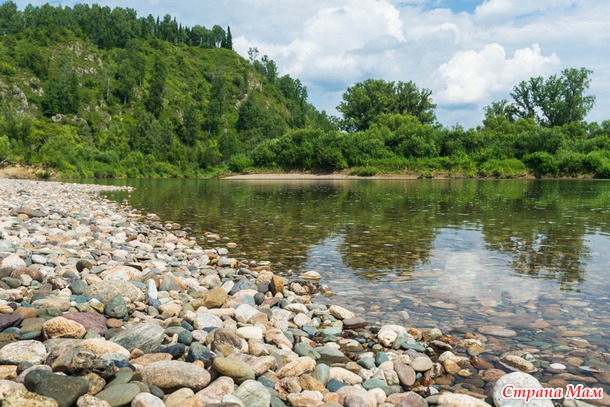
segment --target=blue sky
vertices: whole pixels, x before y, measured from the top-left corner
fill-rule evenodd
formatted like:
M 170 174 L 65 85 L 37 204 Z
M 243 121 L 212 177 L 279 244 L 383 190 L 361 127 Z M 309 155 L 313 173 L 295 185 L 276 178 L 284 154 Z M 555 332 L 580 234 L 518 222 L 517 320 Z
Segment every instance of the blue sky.
M 236 51 L 247 57 L 247 48 L 254 47 L 276 61 L 281 72 L 300 79 L 308 87 L 311 103 L 333 115 L 345 89 L 356 82 L 371 78 L 399 81 L 414 81 L 419 87 L 432 89 L 439 119 L 447 127 L 458 123 L 468 128 L 482 124 L 483 108 L 493 101 L 508 98 L 511 90 L 520 80 L 559 73 L 562 69 L 586 67 L 594 71 L 590 92 L 597 97 L 597 103 L 587 119 L 600 122 L 610 118 L 610 2 L 594 0 L 278 0 L 129 0 L 98 0 L 97 4 L 135 8 L 140 15 L 173 15 L 184 24 L 212 26 L 216 24 L 231 26 Z M 41 0 L 27 1 L 15 0 L 19 7 L 44 4 Z M 53 2 L 64 5 L 74 5 L 74 0 Z

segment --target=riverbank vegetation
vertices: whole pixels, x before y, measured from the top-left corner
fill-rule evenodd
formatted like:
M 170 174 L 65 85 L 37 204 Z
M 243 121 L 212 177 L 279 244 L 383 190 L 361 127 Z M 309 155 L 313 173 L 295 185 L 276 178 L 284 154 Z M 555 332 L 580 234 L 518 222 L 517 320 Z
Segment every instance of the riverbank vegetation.
M 509 100 L 496 101 L 487 108 L 484 122 L 476 128 L 444 127 L 436 119 L 432 93 L 410 81 L 365 80 L 347 89 L 338 110 L 343 117 L 333 118 L 309 104 L 306 86 L 288 75 L 281 76 L 275 62 L 252 47 L 246 60 L 233 51 L 231 27 L 184 27 L 172 17 L 138 17 L 134 10 L 79 4 L 72 7 L 30 6 L 21 11 L 11 1 L 0 6 L 0 163 L 38 166 L 42 177 L 55 173 L 80 177 L 195 177 L 227 172 L 266 171 L 340 171 L 367 176 L 385 173 L 410 173 L 423 177 L 442 176 L 468 177 L 573 176 L 610 177 L 610 120 L 600 124 L 583 121 L 594 103 L 594 97 L 586 94 L 593 73 L 586 69 L 569 69 L 547 78 L 533 78 L 516 85 Z

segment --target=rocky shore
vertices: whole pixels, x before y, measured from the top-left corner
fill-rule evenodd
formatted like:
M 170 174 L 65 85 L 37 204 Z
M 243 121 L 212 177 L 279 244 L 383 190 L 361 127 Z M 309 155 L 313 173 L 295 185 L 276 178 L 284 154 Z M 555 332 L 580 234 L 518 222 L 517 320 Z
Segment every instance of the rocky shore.
M 495 358 L 485 353 L 488 337 L 497 340 L 507 333 L 500 326 L 493 332 L 466 333 L 458 337 L 434 329 L 420 330 L 413 326 L 389 325 L 377 326 L 343 307 L 315 301 L 330 288 L 320 285 L 317 272 L 288 277 L 268 262 L 232 257 L 236 243 L 222 243 L 211 234 L 199 241 L 175 224 L 105 199 L 98 194 L 114 187 L 0 179 L 0 400 L 3 406 L 134 406 L 229 406 L 344 406 L 353 407 L 394 406 L 491 406 L 565 406 L 610 405 L 608 397 L 588 401 L 539 399 L 528 402 L 502 398 L 503 386 L 542 388 L 535 376 L 537 368 L 526 352 L 516 351 Z M 583 384 L 587 389 L 610 383 L 609 373 L 592 370 L 584 383 L 558 378 L 551 387 L 566 389 L 569 384 Z

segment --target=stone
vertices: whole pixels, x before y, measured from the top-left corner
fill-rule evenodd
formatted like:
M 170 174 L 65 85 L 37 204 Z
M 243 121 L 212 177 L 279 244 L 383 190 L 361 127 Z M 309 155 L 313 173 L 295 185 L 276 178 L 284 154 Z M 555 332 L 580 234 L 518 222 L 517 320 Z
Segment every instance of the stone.
M 196 309 L 200 307 L 200 306 L 204 306 L 209 309 L 220 308 L 224 304 L 228 297 L 227 293 L 222 287 L 218 287 L 210 290 L 204 293 L 202 297 L 194 302 L 193 307 Z
M 25 261 L 19 256 L 18 255 L 13 253 L 3 259 L 0 264 L 0 268 L 11 268 L 15 269 L 28 267 Z
M 126 302 L 122 296 L 116 296 L 109 299 L 104 308 L 104 312 L 108 317 L 122 319 L 128 314 L 128 310 Z
M 380 329 L 377 335 L 378 341 L 384 346 L 390 348 L 394 342 L 400 333 L 407 333 L 405 328 L 401 326 L 397 325 L 387 324 L 389 325 L 383 325 Z
M 131 352 L 124 347 L 116 343 L 106 340 L 102 338 L 91 338 L 87 339 L 80 343 L 80 346 L 93 352 L 97 357 L 101 357 L 105 355 L 120 355 L 126 358 L 129 358 Z
M 316 407 L 323 405 L 323 395 L 318 391 L 311 391 L 307 390 L 300 393 L 292 393 L 288 394 L 288 399 L 292 406 Z
M 3 407 L 59 407 L 57 401 L 52 398 L 32 393 L 28 391 L 19 390 L 12 393 L 5 398 L 2 404 Z
M 433 363 L 431 359 L 427 357 L 417 357 L 410 364 L 411 368 L 417 372 L 425 372 L 429 370 L 433 367 Z
M 131 407 L 165 407 L 165 403 L 159 398 L 149 393 L 139 393 L 133 400 L 131 403 Z
M 209 330 L 215 328 L 219 328 L 223 326 L 222 320 L 217 316 L 207 312 L 196 315 L 197 316 L 193 322 L 195 329 L 200 330 Z
M 221 400 L 224 396 L 233 392 L 234 388 L 234 382 L 232 378 L 224 376 L 221 376 L 206 387 L 195 394 L 195 397 L 201 400 L 206 403 L 208 403 L 212 400 Z
M 312 372 L 316 366 L 316 362 L 314 359 L 304 356 L 279 368 L 276 373 L 279 378 L 292 377 L 297 377 L 303 374 Z
M 405 364 L 398 360 L 394 360 L 394 371 L 396 372 L 400 382 L 400 384 L 407 388 L 413 386 L 416 380 L 416 373 L 414 369 L 410 366 Z
M 505 375 L 498 379 L 493 388 L 493 399 L 496 407 L 553 407 L 552 401 L 548 399 L 532 399 L 527 403 L 523 400 L 507 399 L 502 396 L 502 389 L 509 384 L 515 388 L 519 388 L 538 389 L 543 387 L 538 380 L 529 374 L 521 372 L 513 372 Z
M 418 394 L 414 392 L 410 391 L 405 393 L 397 393 L 391 394 L 387 397 L 386 402 L 394 405 L 398 405 L 412 407 L 427 407 L 428 405 L 426 401 Z
M 509 368 L 517 369 L 523 372 L 527 373 L 531 373 L 537 370 L 534 365 L 530 362 L 522 358 L 515 355 L 506 355 L 500 359 L 500 362 L 506 366 L 511 367 Z
M 328 309 L 331 315 L 336 318 L 340 320 L 350 319 L 355 317 L 354 313 L 344 308 L 337 305 L 331 305 Z
M 347 318 L 342 320 L 344 329 L 355 329 L 367 327 L 368 323 L 364 318 L 360 317 L 354 317 L 352 318 Z
M 70 407 L 74 405 L 80 396 L 88 393 L 89 385 L 85 379 L 60 375 L 49 372 L 45 370 L 34 370 L 25 375 L 24 384 L 28 390 L 40 395 L 52 398 L 57 401 L 59 407 Z
M 97 296 L 102 297 L 102 302 L 106 303 L 112 298 L 117 296 L 126 297 L 132 302 L 134 302 L 142 300 L 144 296 L 142 291 L 134 285 L 129 282 L 121 280 L 104 280 L 87 287 L 83 293 L 84 296 Z
M 312 373 L 312 377 L 316 379 L 325 385 L 327 384 L 327 383 L 330 379 L 330 368 L 328 365 L 324 364 L 318 364 Z
M 9 343 L 0 349 L 0 364 L 18 365 L 23 362 L 28 362 L 35 365 L 43 362 L 47 354 L 46 347 L 41 342 L 33 340 L 25 340 L 23 341 Z
M 263 331 L 260 327 L 256 326 L 244 326 L 246 327 L 241 327 L 236 330 L 236 333 L 240 336 L 247 340 L 249 339 L 262 340 L 264 335 Z
M 280 276 L 274 275 L 270 283 L 270 289 L 273 295 L 275 295 L 278 293 L 282 293 L 284 289 L 285 284 L 284 279 Z
M 235 391 L 234 395 L 241 400 L 244 406 L 253 407 L 271 407 L 271 395 L 266 387 L 262 384 L 253 380 L 247 380 L 239 386 L 239 388 Z
M 333 348 L 328 346 L 319 347 L 315 348 L 315 351 L 321 356 L 317 360 L 318 363 L 324 363 L 329 365 L 337 363 L 347 363 L 351 360 L 346 356 L 338 349 Z
M 486 325 L 479 328 L 478 331 L 486 335 L 501 337 L 505 337 L 508 338 L 517 336 L 517 333 L 515 331 L 501 327 L 492 325 Z
M 92 396 L 88 394 L 86 394 L 78 398 L 76 405 L 78 407 L 110 407 L 110 405 L 107 401 L 98 399 L 97 397 Z
M 147 384 L 157 386 L 162 389 L 167 390 L 171 390 L 183 387 L 187 387 L 195 391 L 198 391 L 204 388 L 210 383 L 211 377 L 209 373 L 203 368 L 192 363 L 177 361 L 160 361 L 151 363 L 141 369 L 142 381 Z
M 344 382 L 351 385 L 360 384 L 363 382 L 363 378 L 356 374 L 346 369 L 339 367 L 330 367 L 330 378 Z
M 0 402 L 6 398 L 10 394 L 16 391 L 26 391 L 27 389 L 23 384 L 8 380 L 0 380 Z
M 65 318 L 77 322 L 83 326 L 84 326 L 87 331 L 93 331 L 103 336 L 107 329 L 106 322 L 106 318 L 102 315 L 95 312 L 69 312 L 62 315 Z
M 251 323 L 254 316 L 261 313 L 257 309 L 248 304 L 242 304 L 235 309 L 235 317 L 236 321 L 244 323 Z
M 146 353 L 154 352 L 160 348 L 164 337 L 164 329 L 159 325 L 152 323 L 143 323 L 129 328 L 115 336 L 109 341 L 120 345 L 129 351 L 133 351 L 136 347 Z
M 130 383 L 120 384 L 113 386 L 107 388 L 100 392 L 95 395 L 96 398 L 103 400 L 109 403 L 111 407 L 117 407 L 125 405 L 131 403 L 140 392 L 140 388 L 136 384 Z
M 58 338 L 75 338 L 79 339 L 85 336 L 86 332 L 85 327 L 78 322 L 61 317 L 56 317 L 44 322 L 42 330 L 43 334 L 47 339 Z
M 86 269 L 90 270 L 93 268 L 93 264 L 88 260 L 86 259 L 80 259 L 76 262 L 75 267 L 79 273 Z
M 22 315 L 2 314 L 0 314 L 0 331 L 3 331 L 8 328 L 13 327 L 20 327 L 22 322 L 23 322 L 24 318 Z
M 165 407 L 178 407 L 183 406 L 186 400 L 194 396 L 193 390 L 187 388 L 183 388 L 174 392 L 168 396 L 165 400 Z
M 213 331 L 212 340 L 212 350 L 224 349 L 230 349 L 232 354 L 235 350 L 247 352 L 247 344 L 244 339 L 239 336 L 235 331 L 223 328 L 220 328 Z
M 437 405 L 440 407 L 491 407 L 490 405 L 482 400 L 476 398 L 465 394 L 449 393 L 441 393 L 437 400 L 438 401 Z
M 133 280 L 135 281 L 140 279 L 142 276 L 142 272 L 133 267 L 125 266 L 116 266 L 103 272 L 99 276 L 104 280 L 122 280 L 126 281 Z
M 64 347 L 57 347 L 51 352 L 47 358 L 46 363 L 51 365 L 53 371 L 58 372 L 77 374 L 82 374 L 91 371 L 94 367 L 95 354 L 92 352 L 79 346 L 66 346 Z
M 253 380 L 255 377 L 254 372 L 251 366 L 241 360 L 237 359 L 220 357 L 215 357 L 212 365 L 221 375 L 231 377 L 236 383 L 240 384 L 248 380 Z

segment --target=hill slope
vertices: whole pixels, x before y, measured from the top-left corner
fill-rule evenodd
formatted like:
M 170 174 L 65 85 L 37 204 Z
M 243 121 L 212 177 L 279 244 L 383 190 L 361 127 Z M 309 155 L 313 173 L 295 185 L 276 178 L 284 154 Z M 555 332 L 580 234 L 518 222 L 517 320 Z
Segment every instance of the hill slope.
M 138 18 L 134 10 L 83 5 L 63 8 L 46 5 L 18 10 L 14 3 L 0 4 L 0 69 L 0 160 L 40 165 L 57 170 L 65 175 L 106 177 L 125 176 L 193 176 L 212 171 L 223 164 L 235 167 L 243 166 L 244 154 L 262 140 L 278 137 L 291 128 L 333 128 L 331 121 L 307 102 L 307 92 L 300 82 L 288 76 L 278 77 L 276 64 L 265 57 L 259 59 L 254 52 L 249 62 L 233 51 L 230 28 L 183 27 L 169 16 Z

